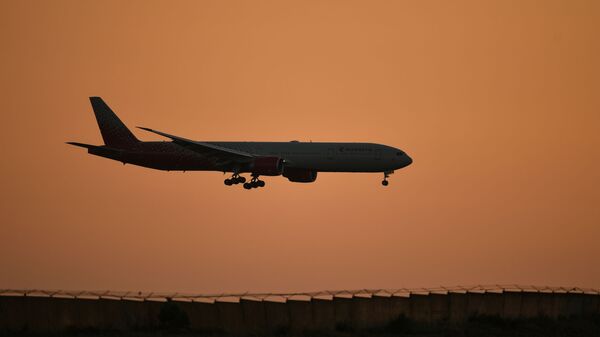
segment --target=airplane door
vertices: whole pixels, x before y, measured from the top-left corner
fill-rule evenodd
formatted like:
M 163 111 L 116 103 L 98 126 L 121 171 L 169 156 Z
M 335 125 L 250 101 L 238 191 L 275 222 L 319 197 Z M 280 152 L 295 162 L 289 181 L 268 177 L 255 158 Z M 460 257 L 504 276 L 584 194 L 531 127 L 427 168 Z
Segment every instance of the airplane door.
M 376 160 L 380 160 L 381 158 L 381 150 L 379 149 L 377 149 L 373 152 L 375 152 L 375 158 Z
M 333 160 L 334 156 L 334 150 L 333 148 L 329 148 L 327 151 L 327 159 L 332 160 Z

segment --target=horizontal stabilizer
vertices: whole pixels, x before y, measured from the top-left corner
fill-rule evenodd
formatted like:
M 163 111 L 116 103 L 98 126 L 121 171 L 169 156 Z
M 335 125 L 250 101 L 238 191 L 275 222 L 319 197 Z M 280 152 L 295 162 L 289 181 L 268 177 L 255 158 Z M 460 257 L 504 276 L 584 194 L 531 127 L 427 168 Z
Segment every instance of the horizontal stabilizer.
M 72 145 L 89 149 L 98 148 L 98 146 L 94 145 L 87 144 L 75 142 L 66 142 L 66 144 Z
M 67 144 L 88 149 L 88 153 L 94 155 L 111 159 L 121 161 L 123 161 L 123 150 L 119 149 L 112 148 L 104 146 L 99 146 L 81 143 L 75 142 L 66 142 Z

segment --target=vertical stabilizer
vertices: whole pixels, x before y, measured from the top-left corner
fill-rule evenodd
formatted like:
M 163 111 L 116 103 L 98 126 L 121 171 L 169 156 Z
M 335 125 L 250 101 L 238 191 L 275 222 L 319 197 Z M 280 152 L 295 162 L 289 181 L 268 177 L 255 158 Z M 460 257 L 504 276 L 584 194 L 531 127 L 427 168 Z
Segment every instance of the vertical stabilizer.
M 92 106 L 105 144 L 111 147 L 124 149 L 132 147 L 139 141 L 132 133 L 103 100 L 101 97 L 90 97 L 90 101 Z

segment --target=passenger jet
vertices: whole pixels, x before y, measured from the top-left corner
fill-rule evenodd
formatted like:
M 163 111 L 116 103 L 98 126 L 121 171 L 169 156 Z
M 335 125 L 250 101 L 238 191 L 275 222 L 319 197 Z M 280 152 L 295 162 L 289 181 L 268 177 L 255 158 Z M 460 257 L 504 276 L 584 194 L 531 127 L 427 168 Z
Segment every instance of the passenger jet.
M 245 190 L 265 186 L 265 182 L 259 176 L 283 176 L 292 182 L 309 183 L 316 181 L 318 172 L 356 172 L 383 173 L 382 186 L 388 186 L 388 176 L 398 169 L 404 168 L 412 163 L 412 159 L 402 150 L 382 144 L 366 143 L 302 142 L 294 140 L 289 142 L 235 142 L 213 141 L 195 141 L 144 127 L 139 128 L 170 139 L 170 141 L 139 141 L 100 97 L 89 97 L 105 145 L 91 145 L 74 142 L 68 144 L 86 148 L 90 154 L 130 164 L 154 169 L 170 171 L 216 171 L 232 174 L 223 183 L 228 186 L 242 184 Z M 244 173 L 250 173 L 250 181 L 245 180 Z

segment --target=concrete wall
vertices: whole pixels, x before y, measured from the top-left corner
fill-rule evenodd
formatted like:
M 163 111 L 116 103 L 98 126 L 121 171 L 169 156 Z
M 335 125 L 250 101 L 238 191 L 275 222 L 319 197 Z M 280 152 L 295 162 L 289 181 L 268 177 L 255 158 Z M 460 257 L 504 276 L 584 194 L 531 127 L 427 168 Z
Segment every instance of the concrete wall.
M 430 319 L 432 321 L 441 321 L 449 319 L 450 302 L 450 298 L 445 294 L 432 294 L 428 296 L 431 304 Z
M 421 295 L 413 294 L 409 297 L 393 297 L 374 296 L 370 298 L 353 298 L 313 299 L 308 301 L 292 300 L 283 303 L 266 301 L 244 300 L 233 302 L 202 303 L 198 302 L 173 302 L 188 316 L 191 329 L 204 332 L 223 332 L 233 335 L 255 335 L 285 333 L 308 333 L 316 331 L 355 330 L 383 328 L 402 315 L 415 321 L 432 322 L 447 321 L 458 322 L 463 321 L 474 315 L 492 315 L 508 318 L 527 318 L 539 316 L 553 317 L 579 315 L 600 315 L 600 295 L 524 292 L 506 292 L 502 293 L 458 293 Z M 98 329 L 127 330 L 158 327 L 160 323 L 158 317 L 164 302 L 98 299 L 73 299 L 15 296 L 0 296 L 0 331 L 60 331 L 68 329 Z
M 197 331 L 209 333 L 221 331 L 222 329 L 219 318 L 219 314 L 217 310 L 217 306 L 211 303 L 193 302 L 180 302 L 179 305 L 186 313 L 190 321 L 190 328 L 191 328 Z
M 352 312 L 352 307 L 353 299 L 349 298 L 338 297 L 334 297 L 333 300 L 334 304 L 335 324 L 336 329 L 350 329 L 353 323 Z
M 161 302 L 151 302 L 107 300 L 49 298 L 39 297 L 0 297 L 0 330 L 21 331 L 59 331 L 69 329 L 84 329 L 93 328 L 100 329 L 123 330 L 157 326 Z
M 402 317 L 400 316 L 409 317 L 410 315 L 410 298 L 408 297 L 392 296 L 390 299 L 391 304 L 390 305 L 390 311 L 391 309 L 390 317 L 395 318 Z
M 541 316 L 541 312 L 543 312 L 540 307 L 541 302 L 539 298 L 544 297 L 544 294 L 541 294 L 529 292 L 523 292 L 521 295 L 521 304 L 520 317 L 530 318 L 533 317 Z
M 466 294 L 460 293 L 450 293 L 447 295 L 449 302 L 449 307 L 448 320 L 454 322 L 459 322 L 464 321 L 467 317 L 467 301 L 468 299 Z
M 509 319 L 515 319 L 521 317 L 522 293 L 520 292 L 506 292 L 502 294 L 504 299 L 503 313 L 503 317 Z
M 289 331 L 290 322 L 290 318 L 289 311 L 287 303 L 265 301 L 264 303 L 266 322 L 266 330 L 270 332 L 279 333 L 284 333 Z
M 247 300 L 241 299 L 240 302 L 241 307 L 242 307 L 245 331 L 253 335 L 259 334 L 265 331 L 267 326 L 266 319 L 266 313 L 264 303 L 263 301 L 251 300 Z
M 322 299 L 313 299 L 311 302 L 312 306 L 312 310 L 313 328 L 318 331 L 330 331 L 335 330 L 335 308 L 334 301 L 330 300 Z
M 409 297 L 409 301 L 410 309 L 408 317 L 414 320 L 418 321 L 429 322 L 431 319 L 431 306 L 430 299 L 429 295 L 414 294 Z
M 245 332 L 245 325 L 242 305 L 240 303 L 226 302 L 222 302 L 218 301 L 214 303 L 216 307 L 218 315 L 220 330 L 226 333 L 239 335 Z

